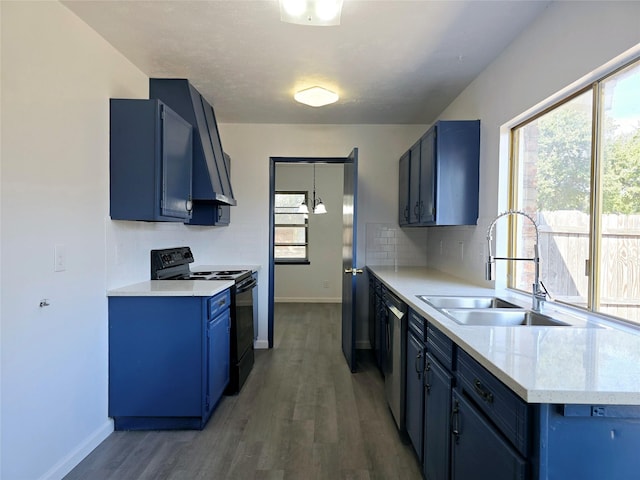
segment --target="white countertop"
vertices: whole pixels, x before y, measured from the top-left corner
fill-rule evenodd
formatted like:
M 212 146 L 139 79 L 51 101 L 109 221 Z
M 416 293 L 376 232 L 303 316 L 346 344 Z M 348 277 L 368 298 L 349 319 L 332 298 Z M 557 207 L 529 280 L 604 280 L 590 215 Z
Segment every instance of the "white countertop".
M 106 296 L 212 296 L 234 285 L 234 281 L 224 280 L 150 280 L 134 284 L 108 290 Z M 257 272 L 262 268 L 258 265 L 198 265 L 191 268 L 192 272 L 226 270 L 250 270 L 253 272 Z
M 609 324 L 603 328 L 585 328 L 591 318 L 585 313 L 578 313 L 573 326 L 562 327 L 524 326 L 467 326 L 459 324 L 421 300 L 416 295 L 497 295 L 494 290 L 480 287 L 438 271 L 415 267 L 384 267 L 368 266 L 370 270 L 388 287 L 402 298 L 412 308 L 444 333 L 528 403 L 603 404 L 640 405 L 640 331 Z M 554 305 L 546 301 L 542 311 L 553 316 Z M 505 298 L 501 291 L 497 296 Z
M 233 286 L 235 282 L 226 280 L 150 280 L 114 289 L 108 290 L 107 296 L 111 297 L 116 296 L 190 296 L 207 297 L 215 295 Z

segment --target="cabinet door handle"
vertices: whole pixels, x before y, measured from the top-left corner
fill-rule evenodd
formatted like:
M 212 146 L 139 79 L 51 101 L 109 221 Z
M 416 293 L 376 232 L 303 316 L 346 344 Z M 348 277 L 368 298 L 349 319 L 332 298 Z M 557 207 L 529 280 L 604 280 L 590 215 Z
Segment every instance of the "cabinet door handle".
M 419 221 L 420 215 L 420 209 L 419 202 L 416 202 L 415 206 L 414 207 L 414 215 Z
M 459 404 L 457 400 L 454 403 L 451 415 L 451 422 L 452 434 L 454 437 L 455 444 L 459 443 L 460 430 L 459 417 Z
M 421 220 L 424 215 L 424 202 L 422 201 L 420 201 L 419 212 L 419 217 Z
M 478 378 L 474 379 L 474 389 L 479 396 L 485 401 L 488 403 L 493 403 L 493 394 L 484 387 Z
M 424 375 L 425 381 L 425 389 L 427 394 L 429 394 L 431 389 L 431 386 L 428 380 L 428 372 L 430 372 L 431 368 L 431 364 L 428 360 L 425 364 L 424 373 L 425 371 L 425 377 Z
M 390 337 L 391 335 L 390 331 L 390 327 L 388 318 L 387 316 L 386 323 L 386 351 L 389 352 L 391 351 L 391 341 Z
M 407 222 L 409 219 L 409 206 L 407 205 L 404 210 L 404 217 Z
M 420 358 L 422 358 L 422 352 L 418 352 L 415 359 L 414 366 L 416 372 L 419 380 L 421 377 L 421 373 L 422 373 L 419 368 L 419 364 L 418 363 Z

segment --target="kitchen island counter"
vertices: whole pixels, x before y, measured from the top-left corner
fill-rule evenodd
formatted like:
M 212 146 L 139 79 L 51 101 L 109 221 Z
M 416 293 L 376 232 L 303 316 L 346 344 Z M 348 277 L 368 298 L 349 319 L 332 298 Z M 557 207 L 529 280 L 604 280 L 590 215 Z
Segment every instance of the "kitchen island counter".
M 529 403 L 574 404 L 640 405 L 640 331 L 573 309 L 569 311 L 575 318 L 574 326 L 468 326 L 459 324 L 420 299 L 417 295 L 446 295 L 463 296 L 476 295 L 497 296 L 518 302 L 528 309 L 525 296 L 518 298 L 506 292 L 485 288 L 435 270 L 417 267 L 388 267 L 368 266 L 369 271 L 406 302 L 408 306 L 440 330 L 524 400 Z M 556 307 L 551 302 L 545 302 L 542 312 L 553 317 Z

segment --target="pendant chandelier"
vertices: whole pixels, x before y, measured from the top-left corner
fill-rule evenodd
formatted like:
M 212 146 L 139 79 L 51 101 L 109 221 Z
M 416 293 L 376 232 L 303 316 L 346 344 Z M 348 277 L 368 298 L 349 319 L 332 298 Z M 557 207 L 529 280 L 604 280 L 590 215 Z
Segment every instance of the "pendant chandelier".
M 314 162 L 313 167 L 313 197 L 311 205 L 312 205 L 312 212 L 315 214 L 326 214 L 327 212 L 326 208 L 320 197 L 316 197 L 316 176 L 315 169 L 316 167 Z M 298 212 L 300 213 L 309 214 L 309 208 L 304 202 L 298 207 Z

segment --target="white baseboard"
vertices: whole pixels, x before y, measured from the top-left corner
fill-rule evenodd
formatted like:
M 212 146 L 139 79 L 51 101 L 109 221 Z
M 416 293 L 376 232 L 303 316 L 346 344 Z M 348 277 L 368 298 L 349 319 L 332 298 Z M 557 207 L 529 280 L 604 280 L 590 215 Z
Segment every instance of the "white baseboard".
M 254 349 L 268 349 L 269 347 L 268 340 L 258 340 L 254 341 Z
M 66 456 L 62 459 L 40 478 L 40 480 L 57 480 L 62 478 L 66 475 L 88 455 L 114 431 L 113 419 L 108 419 L 105 423 L 91 434 Z
M 274 299 L 275 303 L 342 303 L 342 298 L 340 297 L 337 298 L 327 297 L 320 298 L 316 297 L 311 298 L 311 297 L 306 298 L 300 297 L 278 297 Z

